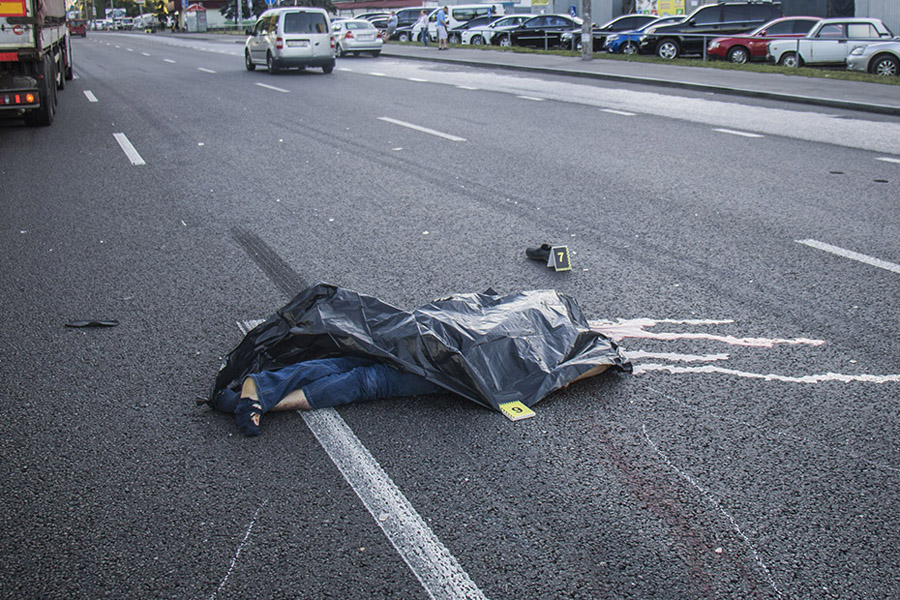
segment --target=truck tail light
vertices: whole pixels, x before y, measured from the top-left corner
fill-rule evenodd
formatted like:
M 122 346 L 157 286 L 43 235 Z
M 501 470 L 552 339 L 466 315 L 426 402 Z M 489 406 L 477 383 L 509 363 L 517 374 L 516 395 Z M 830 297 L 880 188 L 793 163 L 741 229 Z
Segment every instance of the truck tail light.
M 276 49 L 280 49 L 279 50 L 283 49 L 284 45 L 284 41 L 282 37 L 277 37 L 276 40 Z

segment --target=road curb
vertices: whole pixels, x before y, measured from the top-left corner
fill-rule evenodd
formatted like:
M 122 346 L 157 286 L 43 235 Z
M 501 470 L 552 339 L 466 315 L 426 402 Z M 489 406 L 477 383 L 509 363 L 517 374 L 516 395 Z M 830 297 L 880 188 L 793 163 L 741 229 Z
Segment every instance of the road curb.
M 610 81 L 669 87 L 737 96 L 767 99 L 800 104 L 836 108 L 887 115 L 900 116 L 900 106 L 894 106 L 809 96 L 801 96 L 776 92 L 676 80 L 586 71 L 574 69 L 521 65 L 445 57 L 433 57 L 391 52 L 386 46 L 382 52 L 382 56 L 412 60 L 494 69 L 500 69 L 524 72 L 531 72 Z

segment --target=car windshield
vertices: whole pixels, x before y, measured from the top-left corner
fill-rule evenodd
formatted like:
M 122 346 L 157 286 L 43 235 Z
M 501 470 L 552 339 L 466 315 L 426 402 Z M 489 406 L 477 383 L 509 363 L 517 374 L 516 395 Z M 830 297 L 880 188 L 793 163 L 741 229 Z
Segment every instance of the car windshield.
M 325 16 L 319 13 L 295 12 L 285 13 L 284 24 L 284 32 L 293 34 L 302 33 L 325 33 L 328 31 Z

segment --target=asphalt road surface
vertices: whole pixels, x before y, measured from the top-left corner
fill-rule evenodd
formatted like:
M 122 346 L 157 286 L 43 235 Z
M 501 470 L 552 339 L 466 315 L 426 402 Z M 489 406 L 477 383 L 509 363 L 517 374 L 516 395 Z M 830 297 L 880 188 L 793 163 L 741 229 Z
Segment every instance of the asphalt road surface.
M 468 598 L 476 599 L 895 598 L 900 594 L 900 448 L 898 444 L 900 245 L 900 120 L 890 118 L 624 85 L 360 57 L 340 59 L 335 72 L 246 73 L 239 45 L 133 34 L 93 34 L 74 42 L 76 77 L 61 94 L 58 118 L 50 128 L 24 128 L 17 120 L 0 120 L 2 340 L 0 359 L 2 478 L 0 597 L 21 599 Z M 348 287 L 408 309 L 457 292 L 554 288 L 575 297 L 591 320 L 600 321 L 634 361 L 633 375 L 606 374 L 555 393 L 536 406 L 536 418 L 515 422 L 451 395 L 386 400 L 307 414 L 266 414 L 261 438 L 242 438 L 230 417 L 194 405 L 243 331 L 319 280 Z M 524 248 L 545 242 L 568 245 L 574 270 L 558 273 L 524 257 Z M 66 328 L 78 319 L 115 319 L 116 328 Z

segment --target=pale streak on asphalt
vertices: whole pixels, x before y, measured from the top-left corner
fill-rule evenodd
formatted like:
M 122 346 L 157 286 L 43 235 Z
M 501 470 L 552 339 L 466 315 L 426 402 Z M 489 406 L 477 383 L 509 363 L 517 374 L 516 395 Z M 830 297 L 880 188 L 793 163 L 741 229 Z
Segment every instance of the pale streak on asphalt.
M 636 116 L 636 113 L 613 109 L 606 109 L 600 109 L 604 112 L 624 116 Z
M 216 74 L 217 72 L 213 70 L 201 67 L 198 67 L 198 70 L 202 72 L 212 74 Z
M 94 94 L 89 90 L 84 90 L 84 94 L 88 101 L 94 103 L 98 102 L 98 100 Z
M 900 159 L 896 158 L 888 157 L 879 157 L 875 159 L 877 160 L 895 164 L 900 164 Z
M 900 273 L 900 265 L 867 255 L 842 248 L 812 239 L 796 240 L 797 244 L 798 243 L 836 255 L 896 273 Z
M 333 407 L 314 411 L 297 411 L 391 543 L 420 582 L 432 600 L 486 600 L 484 595 L 458 562 L 431 530 L 404 495 Z M 244 336 L 265 320 L 259 319 L 235 322 Z
M 124 133 L 113 133 L 114 137 L 133 165 L 139 166 L 147 164 L 145 162 Z
M 484 594 L 471 579 L 455 558 L 431 530 L 404 495 L 383 470 L 375 459 L 333 408 L 299 412 L 310 429 L 391 543 L 420 582 L 432 600 L 485 600 Z
M 262 83 L 257 82 L 255 85 L 267 89 L 283 93 L 289 93 L 289 90 L 284 89 L 269 85 Z
M 715 131 L 732 135 L 745 137 L 752 138 L 760 138 L 764 137 L 763 135 L 747 132 L 729 129 L 723 128 L 714 128 L 714 132 Z
M 451 141 L 460 142 L 466 141 L 466 139 L 461 137 L 427 128 L 406 122 L 386 117 L 378 117 L 379 120 L 425 133 L 446 139 Z

